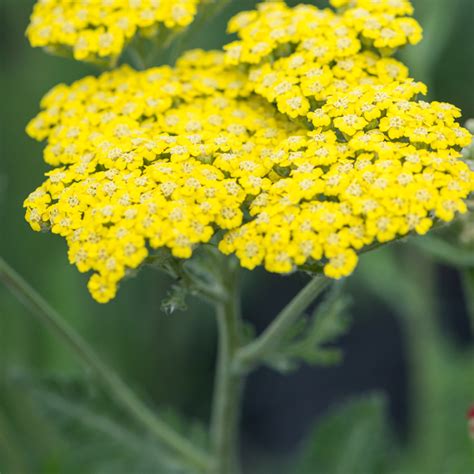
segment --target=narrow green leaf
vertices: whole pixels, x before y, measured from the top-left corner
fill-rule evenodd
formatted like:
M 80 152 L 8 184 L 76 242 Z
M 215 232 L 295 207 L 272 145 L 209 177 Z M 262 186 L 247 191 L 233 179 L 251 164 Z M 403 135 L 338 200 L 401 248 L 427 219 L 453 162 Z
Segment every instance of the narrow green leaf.
M 162 301 L 161 305 L 161 309 L 165 314 L 171 315 L 178 311 L 187 311 L 187 306 L 186 299 L 188 294 L 188 290 L 179 284 L 174 284 L 171 288 L 167 295 Z
M 101 393 L 91 393 L 88 381 L 77 377 L 61 376 L 38 377 L 23 371 L 12 379 L 19 389 L 25 391 L 36 406 L 39 412 L 63 435 L 63 439 L 70 447 L 69 463 L 76 462 L 85 471 L 97 474 L 112 474 L 118 472 L 160 472 L 172 474 L 195 474 L 167 449 L 137 430 L 132 420 L 119 416 L 111 405 Z M 184 432 L 197 444 L 202 445 L 206 444 L 204 429 L 196 423 L 188 423 L 184 418 L 174 414 L 168 410 L 162 415 L 177 431 Z
M 283 373 L 287 373 L 295 370 L 303 363 L 314 365 L 332 365 L 341 361 L 342 355 L 341 351 L 328 345 L 347 332 L 351 320 L 347 316 L 349 300 L 343 293 L 341 285 L 335 285 L 326 298 L 316 309 L 310 317 L 306 316 L 299 319 L 288 331 L 286 337 L 280 346 L 274 351 L 266 356 L 266 364 L 272 368 Z

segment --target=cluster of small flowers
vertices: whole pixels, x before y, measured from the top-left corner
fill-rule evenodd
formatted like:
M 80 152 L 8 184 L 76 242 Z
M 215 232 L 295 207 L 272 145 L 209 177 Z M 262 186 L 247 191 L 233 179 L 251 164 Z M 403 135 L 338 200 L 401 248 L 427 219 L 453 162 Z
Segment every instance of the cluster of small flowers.
M 310 67 L 312 62 L 328 64 L 355 54 L 363 48 L 367 50 L 378 49 L 386 55 L 394 52 L 394 49 L 405 45 L 418 43 L 422 37 L 422 30 L 417 21 L 407 15 L 412 14 L 413 8 L 408 0 L 356 0 L 344 2 L 346 7 L 338 13 L 328 9 L 321 10 L 314 6 L 302 4 L 290 9 L 282 0 L 259 4 L 257 10 L 241 12 L 229 22 L 228 29 L 229 33 L 237 33 L 240 39 L 226 46 L 229 62 L 237 64 L 242 62 L 256 64 L 269 57 L 287 56 L 297 51 Z M 342 4 L 338 0 L 331 3 Z
M 350 274 L 356 266 L 358 253 L 372 245 L 387 242 L 411 232 L 426 233 L 437 219 L 451 221 L 457 212 L 466 212 L 465 199 L 474 188 L 474 174 L 460 158 L 460 149 L 470 143 L 470 134 L 456 123 L 461 111 L 449 104 L 419 101 L 416 95 L 426 93 L 426 86 L 409 78 L 406 66 L 387 56 L 395 47 L 421 38 L 419 26 L 408 15 L 413 10 L 407 0 L 334 0 L 338 13 L 306 5 L 290 8 L 280 1 L 261 4 L 257 10 L 237 15 L 229 24 L 230 31 L 238 33 L 240 39 L 226 47 L 226 53 L 194 51 L 182 56 L 175 68 L 163 67 L 137 72 L 127 67 L 78 81 L 71 86 L 59 85 L 42 100 L 42 111 L 28 126 L 30 136 L 48 142 L 44 155 L 46 162 L 54 166 L 46 182 L 26 199 L 27 219 L 35 230 L 48 229 L 67 238 L 70 260 L 82 271 L 93 271 L 89 286 L 94 297 L 102 303 L 112 298 L 123 275 L 141 264 L 153 248 L 168 247 L 176 258 L 189 258 L 196 245 L 218 239 L 221 252 L 238 256 L 242 266 L 251 269 L 261 264 L 271 272 L 287 273 L 299 268 L 315 269 L 321 266 L 328 277 L 337 278 Z M 369 28 L 373 21 L 383 22 L 383 28 Z M 387 31 L 396 31 L 396 42 Z
M 473 174 L 460 158 L 460 148 L 470 143 L 470 134 L 456 123 L 461 111 L 450 104 L 415 100 L 417 95 L 426 93 L 426 86 L 408 78 L 408 70 L 401 62 L 387 56 L 395 47 L 421 39 L 421 29 L 414 19 L 403 17 L 413 11 L 407 0 L 334 0 L 333 5 L 344 8 L 338 13 L 306 5 L 290 8 L 280 1 L 260 4 L 258 10 L 238 14 L 229 24 L 229 31 L 238 34 L 239 40 L 225 46 L 227 63 L 236 66 L 246 65 L 253 91 L 275 105 L 279 112 L 306 124 L 306 134 L 288 137 L 282 146 L 281 160 L 276 164 L 282 177 L 250 204 L 251 221 L 228 233 L 219 246 L 224 253 L 236 253 L 244 267 L 251 268 L 263 262 L 267 270 L 285 273 L 312 260 L 325 262 L 323 271 L 334 279 L 350 274 L 357 263 L 357 251 L 378 242 L 386 242 L 413 231 L 424 235 L 436 219 L 451 221 L 457 212 L 466 212 L 465 197 L 474 189 Z
M 26 199 L 27 219 L 34 230 L 48 229 L 67 238 L 70 260 L 81 272 L 94 271 L 88 287 L 97 301 L 105 302 L 114 297 L 118 283 L 129 269 L 137 268 L 148 255 L 148 248 L 168 247 L 177 258 L 189 258 L 196 244 L 209 241 L 218 229 L 234 229 L 243 221 L 242 205 L 247 196 L 271 185 L 269 177 L 278 146 L 289 134 L 298 133 L 299 127 L 283 116 L 275 114 L 273 107 L 257 96 L 249 97 L 246 77 L 236 71 L 224 69 L 222 53 L 190 52 L 180 60 L 176 68 L 162 67 L 137 72 L 125 66 L 97 78 L 87 77 L 70 86 L 58 85 L 42 101 L 42 111 L 27 127 L 28 134 L 39 140 L 49 140 L 44 155 L 47 163 L 55 166 L 44 183 Z
M 57 52 L 71 49 L 76 60 L 92 61 L 98 58 L 114 58 L 120 55 L 124 47 L 138 32 L 145 37 L 155 36 L 160 28 L 173 29 L 185 27 L 193 21 L 201 0 L 40 0 L 35 4 L 27 34 L 31 45 L 35 47 L 44 47 Z
M 293 118 L 308 114 L 310 109 L 319 109 L 320 104 L 329 98 L 346 93 L 353 85 L 366 84 L 370 85 L 400 83 L 408 78 L 408 69 L 400 62 L 386 55 L 394 51 L 385 44 L 377 45 L 390 37 L 394 46 L 401 46 L 409 42 L 416 43 L 421 39 L 421 29 L 414 19 L 405 17 L 398 18 L 395 13 L 383 12 L 386 27 L 374 26 L 373 34 L 368 32 L 366 24 L 373 15 L 373 11 L 359 7 L 347 9 L 341 14 L 307 5 L 301 5 L 293 9 L 286 6 L 284 2 L 261 3 L 257 11 L 243 12 L 234 17 L 229 24 L 229 32 L 237 33 L 241 39 L 226 45 L 227 61 L 231 65 L 250 64 L 250 80 L 255 83 L 255 91 L 271 101 L 276 101 L 279 110 Z M 395 11 L 405 12 L 402 7 L 410 4 L 404 0 L 371 0 L 363 3 L 375 4 L 379 6 L 396 3 L 399 7 Z M 409 26 L 401 27 L 398 22 L 406 22 Z M 394 37 L 386 31 L 397 33 Z

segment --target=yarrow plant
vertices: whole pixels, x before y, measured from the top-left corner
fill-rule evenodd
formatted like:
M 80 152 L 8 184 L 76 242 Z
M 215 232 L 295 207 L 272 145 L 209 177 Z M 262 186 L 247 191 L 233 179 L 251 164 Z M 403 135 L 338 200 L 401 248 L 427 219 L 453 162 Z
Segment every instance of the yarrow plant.
M 414 233 L 423 235 L 439 222 L 448 222 L 467 210 L 466 200 L 474 188 L 474 173 L 462 158 L 461 149 L 471 143 L 471 134 L 456 122 L 462 113 L 452 104 L 423 101 L 427 86 L 410 78 L 408 68 L 393 56 L 400 47 L 420 42 L 423 30 L 411 16 L 414 9 L 408 0 L 331 0 L 334 10 L 305 5 L 289 8 L 282 0 L 262 3 L 254 10 L 240 13 L 229 22 L 228 31 L 238 37 L 221 51 L 188 51 L 172 66 L 163 65 L 139 71 L 126 65 L 55 88 L 44 97 L 39 114 L 27 126 L 29 136 L 47 143 L 43 158 L 50 167 L 45 182 L 25 199 L 26 219 L 34 230 L 56 233 L 67 239 L 69 261 L 90 276 L 88 287 L 96 301 L 105 303 L 115 297 L 120 282 L 146 263 L 154 263 L 169 272 L 185 289 L 216 304 L 220 343 L 211 430 L 212 454 L 200 456 L 158 431 L 161 439 L 201 471 L 228 474 L 237 469 L 236 439 L 239 399 L 244 375 L 258 364 L 269 362 L 294 330 L 293 324 L 332 279 L 344 278 L 354 271 L 360 254 L 380 245 Z M 126 47 L 134 51 L 136 35 L 157 42 L 163 41 L 164 30 L 181 30 L 191 23 L 199 8 L 212 2 L 198 1 L 111 0 L 95 1 L 41 0 L 35 7 L 27 33 L 32 45 L 91 62 L 106 58 L 113 65 Z M 313 278 L 260 337 L 245 345 L 239 313 L 237 275 L 239 266 L 252 270 L 259 265 L 273 273 L 307 272 Z M 290 353 L 308 361 L 314 357 L 300 351 L 292 339 Z M 202 250 L 206 265 L 191 257 Z M 311 342 L 325 343 L 309 329 Z
M 436 220 L 451 221 L 458 212 L 466 212 L 465 198 L 473 189 L 473 173 L 461 159 L 460 149 L 470 143 L 470 133 L 455 123 L 461 112 L 450 104 L 418 100 L 427 86 L 408 77 L 408 68 L 390 56 L 398 46 L 421 40 L 421 28 L 409 15 L 413 10 L 408 1 L 374 1 L 334 3 L 343 9 L 337 12 L 304 5 L 289 9 L 283 2 L 262 3 L 257 11 L 239 13 L 229 24 L 229 31 L 238 33 L 239 40 L 224 47 L 227 53 L 190 51 L 172 68 L 165 66 L 140 72 L 125 68 L 54 88 L 42 101 L 43 110 L 28 126 L 28 134 L 39 140 L 48 139 L 44 160 L 57 168 L 48 173 L 48 180 L 26 200 L 27 219 L 35 230 L 48 229 L 67 238 L 70 260 L 83 272 L 95 271 L 88 285 L 95 299 L 103 303 L 114 297 L 117 284 L 129 270 L 138 267 L 153 249 L 168 247 L 176 258 L 189 258 L 197 244 L 213 241 L 224 254 L 235 253 L 243 267 L 250 269 L 263 264 L 270 272 L 289 273 L 299 269 L 324 269 L 325 275 L 336 279 L 350 274 L 357 264 L 357 253 L 375 244 L 384 243 L 412 232 L 425 234 Z
M 163 34 L 163 30 L 178 30 L 187 26 L 192 22 L 201 3 L 206 3 L 206 0 L 178 0 L 174 1 L 148 0 L 41 0 L 36 3 L 27 32 L 28 38 L 32 46 L 45 48 L 54 53 L 72 53 L 76 60 L 93 61 L 100 59 L 116 60 L 124 48 L 137 34 L 145 38 L 152 38 Z
M 48 173 L 48 180 L 27 199 L 27 218 L 35 230 L 48 229 L 67 238 L 70 260 L 82 271 L 95 271 L 88 285 L 97 301 L 106 302 L 115 295 L 116 286 L 128 270 L 138 267 L 152 249 L 167 247 L 177 258 L 190 258 L 196 245 L 210 241 L 218 230 L 225 231 L 239 227 L 244 219 L 244 201 L 272 183 L 266 176 L 274 166 L 271 156 L 284 138 L 301 129 L 284 116 L 275 114 L 271 105 L 255 95 L 249 96 L 245 75 L 225 66 L 223 53 L 191 52 L 184 56 L 173 70 L 167 66 L 137 72 L 126 66 L 98 77 L 80 80 L 70 87 L 58 86 L 43 101 L 44 111 L 28 126 L 28 134 L 39 139 L 49 139 L 44 159 L 56 169 Z

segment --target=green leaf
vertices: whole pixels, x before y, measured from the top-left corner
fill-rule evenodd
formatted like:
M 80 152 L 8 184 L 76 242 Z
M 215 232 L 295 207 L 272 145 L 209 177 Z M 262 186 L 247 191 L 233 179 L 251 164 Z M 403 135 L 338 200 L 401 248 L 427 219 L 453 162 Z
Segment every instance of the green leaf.
M 183 464 L 168 450 L 144 434 L 134 425 L 133 421 L 122 416 L 101 392 L 91 392 L 87 381 L 79 377 L 55 376 L 39 377 L 26 373 L 14 375 L 13 380 L 18 389 L 27 394 L 42 417 L 62 435 L 61 439 L 68 447 L 67 465 L 62 465 L 58 472 L 87 472 L 93 474 L 114 474 L 118 472 L 137 473 L 147 472 L 173 474 L 196 474 Z M 205 444 L 207 440 L 204 429 L 196 423 L 188 423 L 184 418 L 174 414 L 168 409 L 163 415 L 196 443 Z M 80 466 L 79 470 L 71 471 L 70 465 Z
M 311 329 L 313 341 L 319 343 L 323 343 L 330 342 L 344 334 L 348 329 L 350 322 L 347 312 L 350 304 L 350 299 L 344 294 L 342 285 L 335 285 L 329 295 L 315 311 L 312 318 L 313 322 Z
M 385 398 L 377 393 L 363 398 L 351 400 L 341 407 L 334 409 L 320 421 L 305 442 L 295 468 L 291 472 L 302 474 L 312 474 L 316 473 L 329 474 L 380 474 L 388 460 L 390 452 L 390 436 L 385 417 L 386 407 Z
M 161 304 L 161 310 L 165 313 L 169 315 L 173 314 L 177 311 L 187 311 L 187 306 L 186 299 L 188 294 L 188 290 L 179 284 L 174 284 L 171 288 L 167 295 L 163 300 Z
M 342 285 L 335 285 L 324 301 L 316 309 L 312 315 L 301 318 L 290 328 L 285 339 L 277 350 L 267 355 L 265 361 L 267 365 L 274 369 L 284 373 L 297 369 L 302 362 L 313 365 L 332 365 L 341 361 L 342 355 L 340 349 L 327 346 L 347 332 L 351 319 L 346 315 L 350 300 L 342 293 Z

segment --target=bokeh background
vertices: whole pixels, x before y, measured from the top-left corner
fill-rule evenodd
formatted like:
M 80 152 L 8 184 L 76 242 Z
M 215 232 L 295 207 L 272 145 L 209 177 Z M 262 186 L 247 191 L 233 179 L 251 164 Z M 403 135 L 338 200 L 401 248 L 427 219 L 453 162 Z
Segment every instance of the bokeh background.
M 411 239 L 364 256 L 357 272 L 347 280 L 345 290 L 351 299 L 351 330 L 336 342 L 344 351 L 344 362 L 332 367 L 303 367 L 288 376 L 263 368 L 249 378 L 245 392 L 242 422 L 244 473 L 344 473 L 466 474 L 474 469 L 473 447 L 468 435 L 466 412 L 474 400 L 474 344 L 472 328 L 474 301 L 473 247 L 456 237 L 474 223 L 466 219 L 426 241 Z M 189 433 L 209 416 L 216 344 L 213 312 L 195 299 L 188 302 L 189 310 L 166 316 L 159 307 L 173 282 L 148 268 L 122 285 L 117 298 L 105 307 L 94 303 L 86 289 L 86 278 L 68 264 L 65 244 L 60 237 L 32 232 L 23 217 L 22 200 L 40 183 L 47 168 L 41 159 L 42 147 L 24 134 L 25 125 L 37 112 L 40 99 L 57 82 L 69 82 L 98 71 L 92 67 L 30 49 L 24 35 L 33 0 L 0 0 L 0 83 L 1 125 L 0 160 L 0 253 L 72 324 L 151 406 Z M 0 286 L 0 473 L 174 473 L 171 467 L 147 464 L 140 447 L 106 434 L 100 416 L 124 421 L 63 344 L 47 332 L 4 288 Z M 402 53 L 414 77 L 429 84 L 430 98 L 454 103 L 462 108 L 465 120 L 474 116 L 474 2 L 470 0 L 413 0 L 417 17 L 425 29 L 425 42 Z M 303 276 L 278 277 L 259 271 L 244 273 L 243 307 L 248 319 L 261 331 L 278 311 L 304 283 Z M 225 41 L 225 23 L 234 12 L 255 6 L 253 0 L 235 0 L 207 29 L 193 35 L 191 45 L 207 48 L 220 47 Z M 289 467 L 296 458 L 299 468 Z

